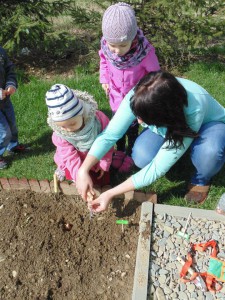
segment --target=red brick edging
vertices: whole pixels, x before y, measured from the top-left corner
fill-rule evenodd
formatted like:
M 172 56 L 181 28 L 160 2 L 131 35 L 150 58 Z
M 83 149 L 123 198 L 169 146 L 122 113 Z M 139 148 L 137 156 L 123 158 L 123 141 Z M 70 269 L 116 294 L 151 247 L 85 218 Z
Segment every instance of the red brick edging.
M 52 181 L 46 180 L 41 180 L 31 179 L 29 180 L 25 178 L 19 179 L 14 177 L 12 178 L 0 178 L 0 190 L 30 190 L 35 192 L 48 193 L 54 193 L 54 183 L 52 179 Z M 130 200 L 134 199 L 140 202 L 151 201 L 149 202 L 157 203 L 157 196 L 155 193 L 151 192 L 146 193 L 141 191 L 132 191 L 121 195 L 118 197 L 126 200 Z M 66 181 L 62 181 L 64 182 L 59 182 L 59 189 L 63 194 L 68 195 L 79 195 L 79 194 L 74 184 Z M 95 189 L 101 193 L 111 188 L 112 187 L 108 185 L 103 187 L 95 186 Z

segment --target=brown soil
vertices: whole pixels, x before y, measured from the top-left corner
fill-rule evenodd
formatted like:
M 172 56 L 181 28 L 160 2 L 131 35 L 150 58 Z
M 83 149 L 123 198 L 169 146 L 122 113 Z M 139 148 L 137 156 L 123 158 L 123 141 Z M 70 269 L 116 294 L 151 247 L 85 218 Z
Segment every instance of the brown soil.
M 90 215 L 85 203 L 81 199 L 70 196 L 50 194 L 42 194 L 29 191 L 5 191 L 1 190 L 0 196 L 0 299 L 9 300 L 13 299 L 58 300 L 96 300 L 131 299 L 138 235 L 138 226 L 140 215 L 140 203 L 131 200 L 126 206 L 122 200 L 117 199 L 107 212 L 94 216 L 90 221 Z M 116 225 L 116 220 L 121 218 L 129 220 L 129 224 L 122 234 L 121 225 Z

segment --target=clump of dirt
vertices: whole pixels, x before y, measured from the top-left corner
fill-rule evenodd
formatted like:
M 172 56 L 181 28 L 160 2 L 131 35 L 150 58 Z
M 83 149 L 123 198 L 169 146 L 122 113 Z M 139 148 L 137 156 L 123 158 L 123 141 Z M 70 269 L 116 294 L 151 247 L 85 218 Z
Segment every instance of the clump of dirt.
M 138 237 L 138 226 L 140 215 L 140 203 L 131 200 L 126 206 L 122 200 L 116 199 L 110 209 L 105 213 L 96 215 L 91 219 L 85 202 L 78 197 L 50 194 L 42 194 L 29 191 L 5 191 L 1 190 L 0 196 L 0 298 L 6 300 L 16 299 L 65 300 L 96 300 L 131 299 Z M 120 225 L 115 224 L 118 218 L 128 219 L 129 224 L 122 233 Z

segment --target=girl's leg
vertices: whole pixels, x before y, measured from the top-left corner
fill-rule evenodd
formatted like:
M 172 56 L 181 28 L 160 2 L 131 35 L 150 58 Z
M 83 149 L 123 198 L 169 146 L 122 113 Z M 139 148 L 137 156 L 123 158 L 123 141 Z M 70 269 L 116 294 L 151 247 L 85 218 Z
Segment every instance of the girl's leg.
M 9 125 L 5 116 L 2 110 L 0 110 L 0 156 L 2 156 L 6 149 L 6 148 L 10 141 L 11 137 L 11 133 Z
M 144 129 L 140 135 L 138 137 L 135 142 L 132 153 L 132 157 L 136 166 L 140 168 L 142 168 L 149 164 L 156 155 L 164 142 L 164 138 L 161 136 L 152 132 L 150 129 Z
M 191 146 L 191 158 L 192 162 L 196 169 L 195 173 L 190 182 L 194 185 L 202 185 L 200 186 L 208 185 L 212 177 L 218 173 L 224 165 L 225 161 L 225 124 L 221 122 L 211 122 L 202 126 L 199 133 L 200 137 L 193 142 Z
M 126 135 L 125 135 L 120 139 L 118 140 L 116 144 L 117 146 L 117 151 L 120 151 L 125 152 L 126 146 Z
M 128 138 L 128 146 L 126 152 L 128 156 L 131 156 L 132 150 L 133 147 L 136 140 L 138 136 L 138 133 L 139 125 L 137 121 L 138 120 L 135 120 L 128 129 L 126 134 Z

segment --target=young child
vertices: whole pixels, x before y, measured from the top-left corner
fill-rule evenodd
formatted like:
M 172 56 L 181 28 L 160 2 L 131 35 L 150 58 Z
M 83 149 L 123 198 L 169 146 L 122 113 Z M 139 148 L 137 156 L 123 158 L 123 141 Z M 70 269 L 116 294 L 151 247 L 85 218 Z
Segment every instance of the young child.
M 120 2 L 107 8 L 103 16 L 102 23 L 102 28 L 103 36 L 101 40 L 101 48 L 99 52 L 100 60 L 100 83 L 108 96 L 112 112 L 114 115 L 125 96 L 138 82 L 143 76 L 152 71 L 156 71 L 160 69 L 159 63 L 155 53 L 154 47 L 150 44 L 137 25 L 135 13 L 131 6 L 122 2 Z M 126 133 L 117 143 L 117 151 L 113 157 L 113 161 L 112 166 L 122 172 L 128 172 L 133 164 L 133 162 L 131 158 L 132 148 L 138 134 L 138 124 L 135 120 Z M 128 145 L 126 150 L 126 135 L 128 140 Z
M 3 155 L 7 150 L 11 154 L 23 152 L 28 149 L 25 145 L 19 144 L 18 139 L 18 132 L 14 110 L 10 97 L 12 95 L 16 92 L 17 86 L 17 82 L 16 75 L 14 69 L 14 65 L 9 59 L 5 50 L 0 47 L 0 169 L 3 169 L 7 167 L 7 162 L 3 159 Z
M 46 94 L 46 102 L 48 109 L 48 117 L 47 122 L 53 131 L 52 138 L 53 143 L 56 147 L 56 151 L 54 156 L 54 160 L 57 166 L 56 174 L 59 180 L 63 181 L 65 177 L 66 179 L 76 181 L 77 172 L 91 147 L 96 137 L 107 125 L 109 121 L 105 114 L 97 109 L 97 104 L 91 95 L 86 92 L 71 89 L 63 84 L 54 84 Z M 95 184 L 101 185 L 101 186 L 109 184 L 109 173 L 108 173 L 112 160 L 113 149 L 110 150 L 99 162 L 92 170 L 92 178 Z

